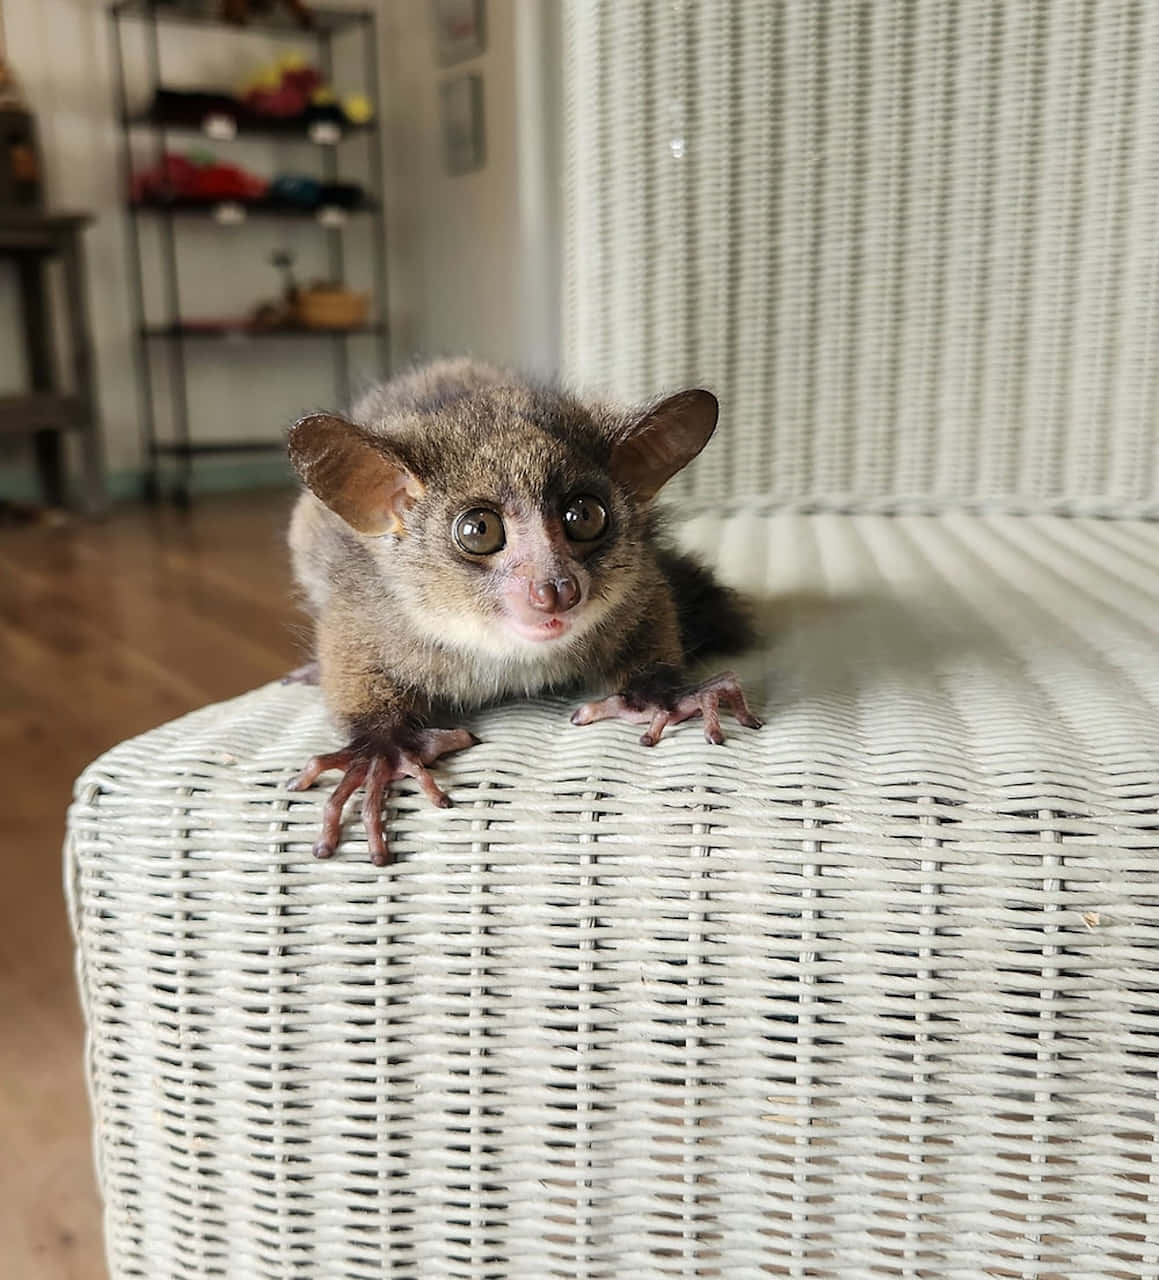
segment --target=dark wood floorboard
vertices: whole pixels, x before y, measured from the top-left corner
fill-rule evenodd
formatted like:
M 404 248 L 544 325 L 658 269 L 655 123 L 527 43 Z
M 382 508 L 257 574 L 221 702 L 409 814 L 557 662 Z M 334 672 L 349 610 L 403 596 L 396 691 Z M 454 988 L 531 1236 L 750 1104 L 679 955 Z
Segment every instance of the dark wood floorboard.
M 89 1113 L 83 1078 L 83 1032 L 74 982 L 72 949 L 61 886 L 61 845 L 72 780 L 92 758 L 115 743 L 209 702 L 229 697 L 274 678 L 303 660 L 306 629 L 293 601 L 283 537 L 293 495 L 280 493 L 201 499 L 188 516 L 168 509 L 127 509 L 101 523 L 0 530 L 0 778 L 4 880 L 0 911 L 0 1272 L 9 1280 L 105 1280 L 99 1210 L 92 1168 Z

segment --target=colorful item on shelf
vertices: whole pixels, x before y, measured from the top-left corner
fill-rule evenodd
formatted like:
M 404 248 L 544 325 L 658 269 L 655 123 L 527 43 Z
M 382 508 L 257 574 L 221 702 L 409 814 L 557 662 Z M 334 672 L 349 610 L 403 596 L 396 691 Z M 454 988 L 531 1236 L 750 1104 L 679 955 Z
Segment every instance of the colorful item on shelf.
M 132 185 L 132 198 L 138 202 L 203 202 L 207 204 L 230 202 L 280 209 L 312 211 L 327 207 L 349 210 L 360 208 L 366 193 L 360 184 L 345 182 L 323 182 L 309 175 L 285 174 L 268 181 L 236 166 L 218 163 L 209 152 L 197 150 L 186 154 L 166 153 L 163 164 L 135 174 Z
M 243 83 L 237 96 L 216 92 L 158 88 L 146 116 L 153 124 L 205 130 L 211 136 L 227 140 L 244 129 L 290 131 L 297 125 L 315 142 L 338 142 L 344 128 L 367 126 L 374 116 L 370 100 L 363 92 L 349 93 L 340 101 L 333 89 L 324 83 L 321 72 L 297 53 L 288 53 L 261 68 Z M 318 126 L 333 126 L 330 131 L 315 132 Z
M 374 113 L 369 97 L 363 93 L 357 92 L 346 95 L 342 100 L 342 108 L 349 123 L 356 125 L 364 125 L 370 122 Z
M 365 193 L 362 187 L 356 183 L 334 182 L 323 182 L 309 175 L 286 174 L 276 176 L 270 183 L 267 195 L 270 202 L 312 210 L 325 206 L 334 206 L 345 209 L 355 209 L 363 203 Z
M 324 84 L 321 72 L 296 53 L 288 53 L 262 69 L 245 84 L 240 100 L 258 115 L 283 118 L 304 116 L 316 93 Z
M 313 209 L 319 205 L 322 183 L 319 179 L 306 175 L 285 174 L 277 176 L 271 181 L 268 194 L 271 201 Z
M 220 163 L 208 152 L 196 151 L 186 154 L 166 153 L 162 163 L 135 175 L 132 184 L 132 198 L 139 202 L 203 201 L 209 203 L 225 201 L 256 202 L 265 196 L 269 186 L 267 181 L 236 166 Z

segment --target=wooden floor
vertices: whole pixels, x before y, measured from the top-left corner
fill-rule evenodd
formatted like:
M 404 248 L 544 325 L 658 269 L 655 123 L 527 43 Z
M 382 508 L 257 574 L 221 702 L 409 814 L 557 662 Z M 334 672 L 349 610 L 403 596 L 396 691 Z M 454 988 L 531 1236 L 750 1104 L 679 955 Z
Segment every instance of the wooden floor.
M 275 677 L 303 659 L 304 625 L 294 606 L 282 536 L 293 496 L 281 493 L 200 499 L 189 516 L 166 510 L 125 510 L 98 524 L 0 530 L 0 772 L 4 801 L 0 827 L 4 875 L 0 912 L 0 1270 L 6 1280 L 101 1280 L 105 1277 L 82 1067 L 82 1028 L 74 985 L 72 951 L 61 888 L 60 857 L 65 812 L 73 779 L 87 762 L 111 745 L 198 706 L 232 695 Z

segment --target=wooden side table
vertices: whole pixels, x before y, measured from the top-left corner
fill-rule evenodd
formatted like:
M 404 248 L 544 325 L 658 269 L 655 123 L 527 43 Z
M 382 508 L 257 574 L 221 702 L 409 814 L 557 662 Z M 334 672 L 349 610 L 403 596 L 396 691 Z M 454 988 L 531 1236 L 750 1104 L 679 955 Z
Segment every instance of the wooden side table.
M 105 485 L 88 310 L 82 232 L 93 219 L 85 213 L 46 213 L 32 210 L 0 209 L 0 253 L 17 261 L 31 391 L 0 397 L 0 435 L 16 434 L 33 436 L 37 469 L 46 502 L 60 506 L 73 492 L 84 510 L 98 512 L 105 504 Z M 66 391 L 60 384 L 54 355 L 52 312 L 44 265 L 49 258 L 59 258 L 64 272 L 66 318 L 70 342 L 71 387 Z M 79 433 L 82 470 L 78 485 L 67 486 L 64 465 L 63 435 L 67 430 Z

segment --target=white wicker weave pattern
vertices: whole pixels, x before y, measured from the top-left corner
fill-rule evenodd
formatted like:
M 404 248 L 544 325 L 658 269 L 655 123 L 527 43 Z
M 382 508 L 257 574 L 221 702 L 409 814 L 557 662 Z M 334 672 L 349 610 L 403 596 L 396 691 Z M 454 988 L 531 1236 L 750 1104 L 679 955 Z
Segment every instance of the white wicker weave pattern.
M 766 494 L 784 506 L 864 509 L 969 507 L 1146 515 L 1159 513 L 1159 234 L 1159 110 L 1159 5 L 1145 0 L 728 0 L 565 0 L 564 368 L 577 385 L 634 399 L 702 380 L 720 393 L 726 418 L 721 437 L 673 491 L 704 498 Z
M 648 752 L 627 725 L 568 726 L 561 702 L 508 707 L 477 718 L 483 744 L 446 764 L 456 809 L 438 812 L 405 793 L 393 808 L 395 868 L 374 870 L 357 829 L 329 864 L 309 857 L 323 795 L 283 789 L 295 767 L 332 738 L 313 690 L 273 686 L 166 726 L 109 752 L 78 782 L 68 849 L 113 1277 L 349 1280 L 707 1276 L 864 1278 L 1153 1277 L 1159 1273 L 1159 890 L 1159 525 L 1043 518 L 759 516 L 696 520 L 687 537 L 725 562 L 742 584 L 770 592 L 771 649 L 741 666 L 770 723 L 711 748 L 691 724 Z

